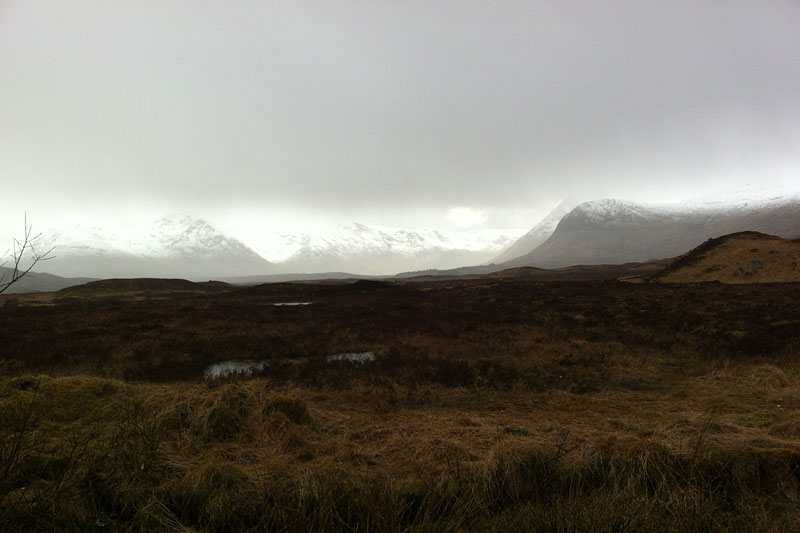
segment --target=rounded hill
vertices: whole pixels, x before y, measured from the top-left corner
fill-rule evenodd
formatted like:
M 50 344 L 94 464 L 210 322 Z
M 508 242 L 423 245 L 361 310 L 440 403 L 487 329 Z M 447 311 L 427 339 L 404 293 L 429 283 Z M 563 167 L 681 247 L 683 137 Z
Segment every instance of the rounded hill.
M 723 283 L 738 283 L 800 282 L 800 242 L 755 232 L 738 232 L 709 240 L 671 263 L 668 267 L 654 275 L 652 279 L 664 282 L 676 283 L 717 281 Z

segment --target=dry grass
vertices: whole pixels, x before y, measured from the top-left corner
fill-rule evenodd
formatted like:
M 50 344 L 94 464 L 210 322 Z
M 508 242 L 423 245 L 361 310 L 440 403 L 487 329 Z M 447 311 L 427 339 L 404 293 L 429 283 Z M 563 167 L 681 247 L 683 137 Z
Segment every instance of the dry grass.
M 146 305 L 134 300 L 59 303 L 53 307 L 20 307 L 0 319 L 5 365 L 0 384 L 0 530 L 345 531 L 644 531 L 792 531 L 800 528 L 800 369 L 796 303 L 800 287 L 665 286 L 618 284 L 536 284 L 505 282 L 402 287 L 273 286 L 196 298 L 168 298 Z M 255 378 L 203 382 L 195 379 L 204 364 L 244 353 L 264 341 L 284 355 L 311 357 L 305 363 L 274 365 Z M 366 365 L 332 364 L 313 356 L 360 349 L 377 349 L 378 361 Z M 276 308 L 262 304 L 277 301 L 315 300 L 308 307 Z M 168 382 L 143 380 L 161 368 L 175 369 Z M 50 345 L 41 337 L 51 327 Z
M 800 374 L 797 370 L 739 363 L 686 379 L 676 378 L 656 391 L 608 390 L 595 393 L 508 391 L 427 386 L 424 390 L 363 384 L 342 391 L 280 386 L 262 379 L 216 384 L 130 384 L 101 378 L 25 376 L 0 381 L 3 455 L 8 472 L 0 493 L 0 526 L 9 531 L 34 527 L 84 530 L 106 521 L 120 529 L 238 530 L 252 528 L 275 530 L 493 530 L 511 527 L 594 530 L 687 529 L 790 530 L 795 527 L 800 465 Z M 22 435 L 21 455 L 9 462 L 7 449 Z

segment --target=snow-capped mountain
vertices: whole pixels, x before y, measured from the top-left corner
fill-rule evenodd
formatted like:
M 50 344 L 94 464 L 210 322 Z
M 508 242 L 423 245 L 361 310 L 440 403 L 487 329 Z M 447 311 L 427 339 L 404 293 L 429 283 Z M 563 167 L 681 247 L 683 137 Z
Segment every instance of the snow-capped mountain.
M 194 258 L 224 254 L 234 258 L 241 259 L 246 258 L 255 259 L 260 257 L 257 253 L 235 238 L 222 234 L 216 229 L 203 219 L 198 219 L 188 215 L 170 215 L 161 218 L 154 222 L 152 228 L 146 237 L 128 241 L 128 248 L 138 255 L 149 257 L 189 257 Z
M 549 268 L 580 264 L 615 264 L 673 257 L 693 248 L 708 239 L 739 231 L 754 231 L 789 238 L 800 237 L 800 194 L 790 192 L 748 197 L 742 194 L 727 194 L 680 204 L 664 205 L 645 205 L 614 199 L 597 200 L 580 204 L 562 218 L 552 235 L 543 243 L 526 254 L 506 262 L 505 266 L 535 266 Z
M 321 234 L 272 234 L 267 230 L 258 252 L 233 236 L 224 234 L 204 220 L 187 215 L 170 215 L 157 220 L 144 230 L 112 231 L 97 226 L 81 225 L 45 231 L 39 244 L 44 249 L 55 246 L 55 258 L 41 264 L 41 271 L 62 276 L 84 276 L 97 278 L 120 277 L 179 277 L 198 280 L 285 273 L 348 272 L 359 274 L 387 275 L 407 270 L 430 268 L 450 268 L 487 261 L 513 242 L 524 230 L 478 230 L 449 232 L 426 229 L 411 230 L 372 226 L 352 222 Z M 264 257 L 276 259 L 270 263 Z
M 141 233 L 130 232 L 126 233 L 111 232 L 96 226 L 75 226 L 44 232 L 39 246 L 45 249 L 54 247 L 54 258 L 42 263 L 38 267 L 41 271 L 62 276 L 117 277 L 179 277 L 202 280 L 213 277 L 261 274 L 271 269 L 271 264 L 235 238 L 221 233 L 204 220 L 185 215 L 170 215 L 155 221 L 151 226 Z
M 488 261 L 504 248 L 510 245 L 525 230 L 475 230 L 451 232 L 429 229 L 411 230 L 368 225 L 352 222 L 340 226 L 331 232 L 320 234 L 283 235 L 281 248 L 284 252 L 288 249 L 293 248 L 288 257 L 279 264 L 282 270 L 301 273 L 312 272 L 344 271 L 362 274 L 392 274 L 403 271 L 430 268 L 451 268 L 471 264 L 478 264 Z M 270 257 L 271 250 L 262 250 L 262 255 Z
M 581 264 L 621 263 L 673 257 L 695 247 L 706 239 L 739 231 L 754 231 L 789 238 L 800 237 L 800 193 L 750 192 L 718 195 L 673 205 L 648 205 L 614 199 L 597 200 L 573 206 L 575 200 L 566 200 L 532 229 L 445 231 L 430 229 L 400 229 L 352 222 L 322 233 L 275 233 L 266 228 L 250 246 L 229 233 L 223 233 L 204 220 L 186 215 L 165 216 L 143 229 L 122 229 L 114 231 L 86 224 L 46 231 L 37 243 L 40 251 L 55 245 L 55 258 L 37 265 L 37 270 L 66 277 L 178 277 L 198 280 L 294 273 L 348 272 L 363 275 L 390 275 L 403 272 L 437 269 L 442 270 L 493 263 L 508 267 L 528 265 L 547 268 Z

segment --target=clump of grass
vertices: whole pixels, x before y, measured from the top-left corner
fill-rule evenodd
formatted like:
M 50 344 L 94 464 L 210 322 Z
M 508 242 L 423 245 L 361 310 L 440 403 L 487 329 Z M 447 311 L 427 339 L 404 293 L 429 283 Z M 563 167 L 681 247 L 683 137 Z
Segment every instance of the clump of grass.
M 46 376 L 38 376 L 26 374 L 9 379 L 6 384 L 7 389 L 25 391 L 36 391 L 39 387 L 39 382 L 43 379 L 47 379 Z
M 241 467 L 228 461 L 214 464 L 202 464 L 188 472 L 181 478 L 172 481 L 161 495 L 160 501 L 182 523 L 195 525 L 212 530 L 235 530 L 253 526 L 255 517 L 258 513 L 256 501 L 257 496 L 253 482 Z M 149 518 L 147 513 L 139 519 Z
M 771 425 L 769 429 L 769 434 L 773 436 L 796 440 L 800 438 L 800 417 L 792 417 L 791 419 L 782 421 Z
M 502 444 L 491 452 L 486 462 L 485 481 L 487 493 L 487 500 L 493 508 L 499 508 L 512 506 L 524 501 L 546 502 L 553 496 L 557 486 L 564 477 L 558 458 L 550 451 L 536 446 L 526 445 Z
M 790 379 L 783 370 L 771 364 L 761 364 L 756 366 L 751 370 L 752 382 L 765 388 L 774 390 L 783 388 L 790 384 Z
M 192 426 L 194 435 L 208 441 L 229 441 L 238 435 L 243 429 L 247 418 L 254 409 L 254 397 L 248 390 L 238 383 L 231 383 L 221 387 L 216 393 L 216 397 L 212 401 L 196 410 Z
M 307 403 L 302 399 L 285 395 L 276 395 L 268 398 L 264 407 L 263 412 L 267 414 L 278 412 L 284 415 L 287 419 L 296 424 L 307 424 L 313 421 L 309 412 Z

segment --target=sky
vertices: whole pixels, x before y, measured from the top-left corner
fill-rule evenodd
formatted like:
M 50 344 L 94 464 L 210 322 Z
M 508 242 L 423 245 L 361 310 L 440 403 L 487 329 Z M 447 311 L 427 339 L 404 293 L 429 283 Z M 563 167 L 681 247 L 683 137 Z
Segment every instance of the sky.
M 750 184 L 781 188 L 800 182 L 800 4 L 797 0 L 417 1 L 268 2 L 176 1 L 0 1 L 0 224 L 18 233 L 24 211 L 39 228 L 73 218 L 99 224 L 133 225 L 172 212 L 192 213 L 241 232 L 308 230 L 352 221 L 396 227 L 453 229 L 531 227 L 565 196 L 612 197 L 638 201 L 674 201 Z

